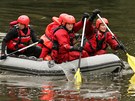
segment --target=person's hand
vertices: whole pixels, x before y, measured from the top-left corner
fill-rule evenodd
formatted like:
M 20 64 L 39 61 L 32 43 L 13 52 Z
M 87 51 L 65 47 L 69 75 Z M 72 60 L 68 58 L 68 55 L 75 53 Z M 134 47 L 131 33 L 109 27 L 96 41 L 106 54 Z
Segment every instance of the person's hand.
M 83 48 L 84 47 L 71 47 L 70 50 L 73 51 L 77 51 L 82 52 Z
M 7 55 L 5 54 L 1 54 L 1 55 L 0 59 L 3 60 L 1 59 L 6 59 L 7 57 Z
M 124 50 L 125 50 L 125 46 L 122 44 L 120 44 L 119 47 L 119 49 Z
M 84 48 L 83 47 L 79 47 L 79 50 L 81 53 Z
M 125 46 L 123 44 L 119 44 L 116 48 L 116 50 L 121 49 L 121 50 L 125 50 Z
M 92 14 L 89 20 L 92 22 L 93 22 L 97 15 L 98 13 L 99 15 L 100 11 L 99 9 L 96 9 L 92 11 Z
M 82 19 L 83 22 L 85 18 L 89 18 L 90 15 L 88 13 L 84 13 Z
M 101 13 L 102 12 L 98 9 L 96 9 L 91 12 L 95 15 L 96 15 Z
M 39 39 L 38 43 L 43 44 L 45 42 L 41 39 Z

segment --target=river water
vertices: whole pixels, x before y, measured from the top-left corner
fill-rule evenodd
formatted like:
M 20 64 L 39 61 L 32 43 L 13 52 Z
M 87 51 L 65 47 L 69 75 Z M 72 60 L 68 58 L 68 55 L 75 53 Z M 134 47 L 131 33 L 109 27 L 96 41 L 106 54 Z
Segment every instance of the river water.
M 27 76 L 19 76 L 12 74 L 0 74 L 0 101 L 134 101 L 135 91 L 135 77 L 130 69 L 114 76 L 108 76 L 104 75 L 100 76 L 91 75 L 93 76 L 88 75 L 84 76 L 85 80 L 81 86 L 76 86 L 71 82 L 67 82 L 66 78 L 56 77 L 49 77 Z M 92 10 L 97 8 L 101 10 L 101 16 L 108 18 L 109 22 L 109 27 L 112 31 L 112 32 L 117 34 L 119 40 L 124 44 L 128 51 L 131 55 L 135 56 L 135 34 L 134 36 L 135 30 L 134 31 L 135 25 L 135 11 L 134 13 L 135 5 L 135 0 L 130 1 L 126 0 L 83 0 L 85 1 L 79 0 L 16 0 L 1 0 L 0 7 L 0 32 L 5 33 L 8 31 L 9 26 L 9 22 L 17 19 L 19 15 L 25 14 L 29 16 L 31 20 L 31 24 L 35 30 L 36 34 L 40 37 L 44 32 L 46 26 L 50 23 L 53 16 L 58 16 L 62 13 L 68 13 L 74 15 L 77 21 L 80 20 L 84 12 L 87 12 L 91 14 Z M 123 51 L 118 51 L 116 54 L 125 61 L 127 58 Z

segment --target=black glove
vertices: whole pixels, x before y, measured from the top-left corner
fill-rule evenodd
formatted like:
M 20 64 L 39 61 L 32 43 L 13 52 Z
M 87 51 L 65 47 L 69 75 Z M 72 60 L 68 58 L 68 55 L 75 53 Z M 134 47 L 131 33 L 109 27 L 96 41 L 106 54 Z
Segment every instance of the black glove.
M 53 41 L 53 45 L 52 49 L 54 50 L 58 50 L 59 45 L 57 41 Z
M 96 9 L 92 11 L 93 15 L 96 15 L 100 13 L 101 11 L 98 9 Z
M 82 52 L 83 48 L 84 47 L 79 47 L 79 51 Z
M 88 13 L 84 13 L 82 19 L 83 23 L 84 21 L 85 18 L 89 18 L 90 15 Z
M 5 54 L 1 54 L 1 55 L 0 59 L 3 60 L 1 59 L 6 59 L 7 57 L 7 55 Z
M 42 43 L 45 42 L 41 39 L 39 39 L 38 43 L 44 44 Z
M 99 15 L 100 11 L 99 9 L 96 9 L 92 11 L 92 15 L 89 20 L 92 22 L 93 22 L 97 15 L 98 13 Z
M 125 50 L 125 46 L 122 44 L 118 45 L 116 48 L 116 50 L 121 49 L 121 50 Z
M 77 51 L 82 52 L 83 48 L 84 47 L 75 47 L 71 46 L 70 51 Z

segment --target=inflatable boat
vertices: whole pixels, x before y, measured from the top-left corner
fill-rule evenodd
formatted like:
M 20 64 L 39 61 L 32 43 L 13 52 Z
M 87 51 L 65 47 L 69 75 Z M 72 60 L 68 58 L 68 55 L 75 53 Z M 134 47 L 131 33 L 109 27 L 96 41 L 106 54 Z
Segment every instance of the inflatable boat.
M 20 58 L 8 56 L 7 59 L 1 60 L 0 61 L 0 70 L 3 71 L 11 71 L 17 73 L 21 73 L 31 75 L 48 76 L 58 76 L 65 75 L 64 71 L 69 71 L 69 70 L 74 73 L 77 69 L 79 60 L 78 59 L 73 61 L 61 63 L 62 64 L 56 64 L 56 63 L 52 61 L 34 60 L 26 58 Z M 103 54 L 105 55 L 100 55 L 83 58 L 81 58 L 81 62 L 80 69 L 82 74 L 89 73 L 110 73 L 117 72 L 121 71 L 124 66 L 123 62 L 117 55 L 113 54 Z

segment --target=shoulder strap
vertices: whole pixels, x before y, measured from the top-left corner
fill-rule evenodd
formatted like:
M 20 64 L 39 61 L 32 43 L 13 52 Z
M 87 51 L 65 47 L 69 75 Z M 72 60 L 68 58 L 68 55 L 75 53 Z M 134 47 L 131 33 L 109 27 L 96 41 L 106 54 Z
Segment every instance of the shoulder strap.
M 90 41 L 86 39 L 89 44 L 91 49 L 94 50 L 94 47 L 93 49 L 92 45 Z
M 58 26 L 60 27 L 55 28 L 53 34 L 60 29 L 64 29 L 64 27 L 62 26 Z
M 106 34 L 107 32 L 104 33 L 104 38 L 100 40 L 98 40 L 98 35 L 96 33 L 96 38 L 97 46 L 97 50 L 100 50 L 102 48 L 103 42 L 104 42 L 106 38 Z

